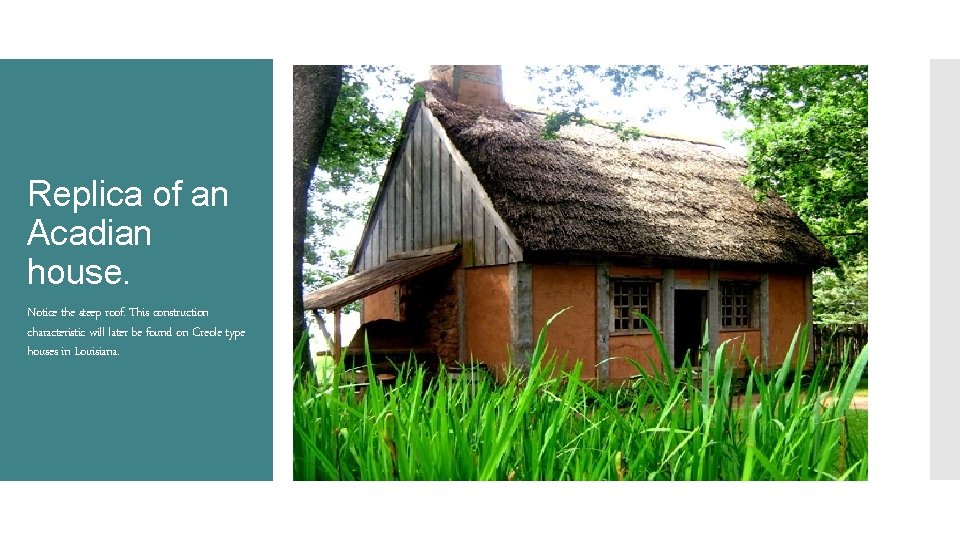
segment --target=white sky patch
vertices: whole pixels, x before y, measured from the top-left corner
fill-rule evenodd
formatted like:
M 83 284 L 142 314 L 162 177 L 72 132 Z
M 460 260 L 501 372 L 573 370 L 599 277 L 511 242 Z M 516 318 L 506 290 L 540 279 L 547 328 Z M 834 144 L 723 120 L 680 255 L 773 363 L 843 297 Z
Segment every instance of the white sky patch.
M 655 83 L 648 88 L 640 87 L 628 96 L 614 96 L 610 91 L 608 83 L 586 76 L 582 81 L 586 95 L 598 102 L 598 107 L 586 112 L 587 116 L 598 120 L 610 122 L 622 121 L 646 132 L 693 139 L 720 145 L 740 155 L 744 155 L 745 150 L 741 144 L 727 140 L 727 132 L 739 134 L 750 124 L 744 119 L 733 120 L 725 118 L 716 112 L 712 105 L 699 105 L 690 103 L 686 98 L 684 88 L 674 89 Z M 543 105 L 536 104 L 540 93 L 538 82 L 529 80 L 523 65 L 502 65 L 502 75 L 505 101 L 514 105 L 534 110 L 551 110 Z M 664 110 L 663 114 L 646 123 L 641 120 L 651 108 Z M 679 71 L 675 68 L 667 68 L 670 73 Z

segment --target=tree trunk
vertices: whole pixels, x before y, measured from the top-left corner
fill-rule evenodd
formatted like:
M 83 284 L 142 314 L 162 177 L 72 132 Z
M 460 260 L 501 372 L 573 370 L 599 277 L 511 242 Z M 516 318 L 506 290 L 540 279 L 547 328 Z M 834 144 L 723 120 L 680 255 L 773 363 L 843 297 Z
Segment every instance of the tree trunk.
M 299 344 L 306 328 L 303 303 L 303 264 L 308 196 L 310 186 L 331 120 L 343 80 L 343 66 L 293 66 L 293 242 L 294 284 L 293 342 L 294 348 Z M 302 365 L 311 371 L 314 364 L 306 346 Z

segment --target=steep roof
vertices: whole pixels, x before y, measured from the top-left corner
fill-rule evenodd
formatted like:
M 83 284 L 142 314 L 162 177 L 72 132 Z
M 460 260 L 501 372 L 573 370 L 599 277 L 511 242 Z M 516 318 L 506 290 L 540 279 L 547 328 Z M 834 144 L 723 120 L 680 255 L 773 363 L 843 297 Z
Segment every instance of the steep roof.
M 760 203 L 740 181 L 747 169 L 744 160 L 718 146 L 670 138 L 647 136 L 635 141 L 622 141 L 612 130 L 594 125 L 565 126 L 554 141 L 543 138 L 545 116 L 508 107 L 471 106 L 456 102 L 445 84 L 425 81 L 426 105 L 441 124 L 478 178 L 500 216 L 513 231 L 525 253 L 567 252 L 614 256 L 653 256 L 715 261 L 820 266 L 837 264 L 835 258 L 781 199 L 771 194 Z

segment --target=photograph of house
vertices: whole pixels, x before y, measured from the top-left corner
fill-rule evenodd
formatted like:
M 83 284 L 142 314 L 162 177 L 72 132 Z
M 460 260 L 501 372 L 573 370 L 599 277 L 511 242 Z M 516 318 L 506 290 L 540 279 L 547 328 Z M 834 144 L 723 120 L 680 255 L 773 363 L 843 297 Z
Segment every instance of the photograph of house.
M 401 140 L 389 161 L 348 277 L 304 296 L 305 310 L 335 312 L 358 299 L 372 348 L 387 352 L 418 351 L 450 364 L 479 360 L 501 376 L 510 363 L 522 368 L 542 325 L 554 314 L 569 307 L 550 327 L 549 344 L 564 358 L 561 368 L 583 361 L 582 378 L 612 383 L 638 374 L 629 357 L 648 367 L 659 361 L 650 330 L 638 312 L 656 322 L 675 366 L 689 353 L 697 365 L 696 353 L 706 328 L 711 351 L 725 341 L 742 374 L 750 357 L 765 372 L 779 367 L 798 328 L 812 321 L 812 271 L 838 262 L 795 213 L 776 195 L 759 198 L 740 182 L 747 170 L 744 159 L 710 143 L 652 134 L 624 140 L 614 128 L 593 123 L 564 125 L 554 136 L 545 136 L 546 115 L 515 108 L 504 102 L 499 66 L 433 66 L 419 96 L 410 105 L 401 128 Z M 359 335 L 349 347 L 363 346 Z

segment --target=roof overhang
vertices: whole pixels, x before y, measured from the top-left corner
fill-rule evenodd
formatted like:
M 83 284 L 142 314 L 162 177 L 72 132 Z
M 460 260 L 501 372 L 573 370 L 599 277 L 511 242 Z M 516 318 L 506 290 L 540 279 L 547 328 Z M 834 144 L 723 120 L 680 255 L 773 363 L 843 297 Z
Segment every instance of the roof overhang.
M 462 249 L 456 244 L 422 250 L 399 253 L 390 256 L 386 262 L 376 267 L 352 275 L 310 293 L 304 296 L 304 308 L 308 310 L 322 309 L 334 310 L 359 299 L 394 285 L 405 282 L 419 275 L 460 258 Z

